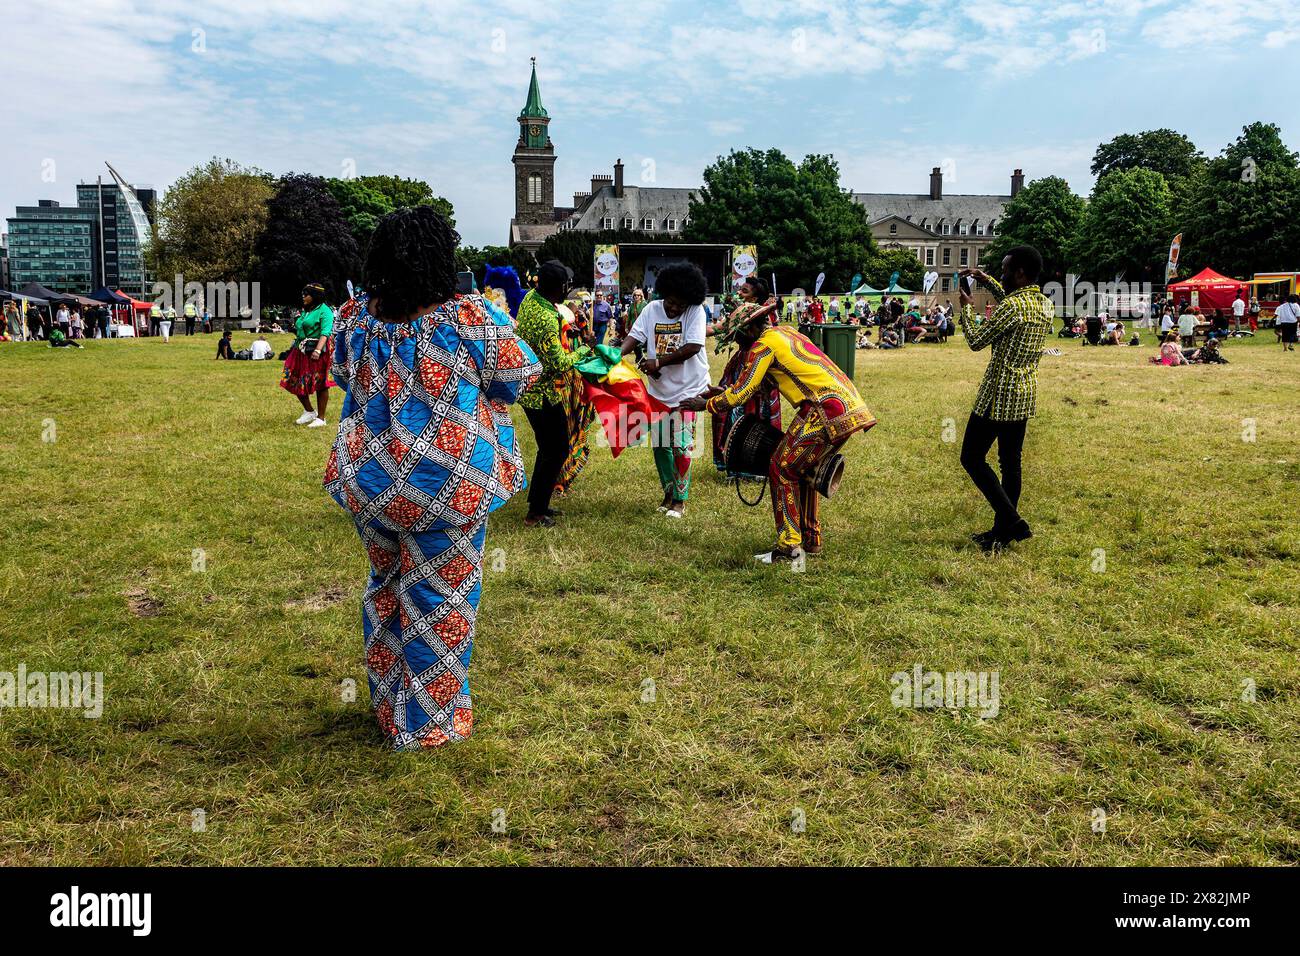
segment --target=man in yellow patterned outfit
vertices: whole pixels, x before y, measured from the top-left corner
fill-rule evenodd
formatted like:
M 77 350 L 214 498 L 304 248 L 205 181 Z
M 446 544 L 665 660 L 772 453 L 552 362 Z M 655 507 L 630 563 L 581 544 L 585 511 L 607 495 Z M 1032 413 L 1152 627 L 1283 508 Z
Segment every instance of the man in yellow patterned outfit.
M 843 466 L 838 451 L 851 434 L 877 424 L 850 379 L 806 337 L 789 327 L 768 327 L 766 315 L 718 331 L 719 338 L 735 340 L 745 357 L 737 380 L 727 389 L 712 388 L 707 394 L 690 400 L 682 406 L 721 415 L 746 402 L 770 375 L 784 398 L 796 408 L 794 418 L 772 456 L 768 474 L 777 534 L 776 548 L 755 558 L 762 563 L 796 560 L 805 554 L 816 555 L 822 552 L 818 491 L 833 492 Z

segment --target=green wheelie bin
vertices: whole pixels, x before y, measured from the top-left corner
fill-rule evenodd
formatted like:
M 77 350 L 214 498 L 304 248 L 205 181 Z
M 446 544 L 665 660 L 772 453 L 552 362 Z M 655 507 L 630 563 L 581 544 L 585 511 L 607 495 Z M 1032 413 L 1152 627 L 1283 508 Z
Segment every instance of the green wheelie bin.
M 834 323 L 821 326 L 820 341 L 814 340 L 822 350 L 844 373 L 851 381 L 854 377 L 855 367 L 856 347 L 858 327 L 852 324 Z

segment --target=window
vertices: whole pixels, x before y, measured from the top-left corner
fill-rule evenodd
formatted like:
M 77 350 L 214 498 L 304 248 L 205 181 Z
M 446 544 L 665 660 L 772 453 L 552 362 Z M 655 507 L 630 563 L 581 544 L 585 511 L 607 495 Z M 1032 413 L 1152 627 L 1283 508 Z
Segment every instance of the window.
M 630 216 L 625 216 L 622 221 L 622 225 L 624 229 L 631 230 L 634 228 L 634 219 Z
M 988 226 L 988 235 L 992 236 L 996 234 L 995 232 L 996 220 L 991 220 Z
M 963 246 L 960 250 L 959 262 L 962 267 L 965 267 L 969 265 L 969 249 Z
M 925 264 L 928 266 L 933 266 L 935 259 L 934 255 L 935 251 L 932 247 L 926 249 L 926 253 Z
M 916 256 L 919 262 L 922 260 L 922 249 L 919 247 L 913 247 L 912 251 Z
M 891 235 L 896 235 L 898 231 L 898 227 L 896 222 L 890 224 L 889 231 Z
M 945 293 L 950 292 L 950 281 L 947 277 L 943 277 L 942 282 L 941 291 Z
M 655 226 L 653 218 L 648 217 L 642 219 L 642 231 L 654 231 Z
M 942 251 L 942 263 L 945 267 L 951 265 L 951 249 L 946 247 Z
M 960 235 L 968 235 L 968 225 L 963 221 L 959 220 L 958 225 L 958 231 Z
M 946 235 L 951 235 L 951 224 L 945 220 L 941 220 L 941 226 L 940 230 L 941 234 Z
M 677 220 L 670 217 L 667 221 L 667 231 L 674 232 L 678 230 Z
M 538 174 L 529 174 L 527 182 L 527 188 L 528 202 L 531 204 L 542 202 L 542 177 Z
M 604 217 L 602 221 L 602 229 L 607 230 L 613 230 L 613 217 Z
M 985 227 L 983 223 L 976 219 L 974 223 L 974 234 L 982 237 L 985 233 Z
M 920 228 L 928 230 L 929 226 L 928 225 L 928 218 L 923 218 L 920 223 Z

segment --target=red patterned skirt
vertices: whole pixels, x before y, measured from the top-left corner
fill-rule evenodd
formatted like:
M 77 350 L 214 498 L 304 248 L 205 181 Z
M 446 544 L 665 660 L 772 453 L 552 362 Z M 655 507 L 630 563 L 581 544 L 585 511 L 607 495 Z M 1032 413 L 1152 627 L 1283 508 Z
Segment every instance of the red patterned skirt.
M 295 396 L 308 397 L 335 384 L 330 377 L 330 368 L 332 361 L 333 339 L 327 337 L 319 359 L 312 359 L 311 354 L 294 345 L 284 363 L 280 386 Z

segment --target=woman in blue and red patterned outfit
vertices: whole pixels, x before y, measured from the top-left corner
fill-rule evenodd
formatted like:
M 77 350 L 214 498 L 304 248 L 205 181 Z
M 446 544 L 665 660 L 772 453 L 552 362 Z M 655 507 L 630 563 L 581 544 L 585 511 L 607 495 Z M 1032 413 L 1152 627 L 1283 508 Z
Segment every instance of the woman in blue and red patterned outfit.
M 381 728 L 393 749 L 413 750 L 468 738 L 474 727 L 468 675 L 480 591 L 487 516 L 527 484 L 508 406 L 540 373 L 540 364 L 530 348 L 515 336 L 510 317 L 479 295 L 458 295 L 454 256 L 460 238 L 440 213 L 423 206 L 398 210 L 379 221 L 367 252 L 363 282 L 366 292 L 342 310 L 335 334 L 333 377 L 345 393 L 339 429 L 326 470 L 325 485 L 332 497 L 351 512 L 372 565 L 361 615 L 371 701 Z

